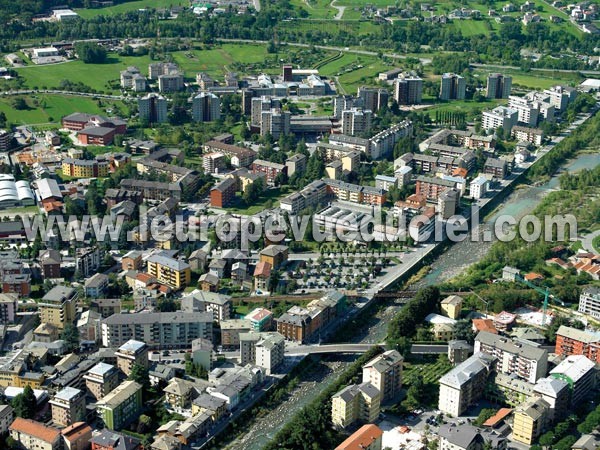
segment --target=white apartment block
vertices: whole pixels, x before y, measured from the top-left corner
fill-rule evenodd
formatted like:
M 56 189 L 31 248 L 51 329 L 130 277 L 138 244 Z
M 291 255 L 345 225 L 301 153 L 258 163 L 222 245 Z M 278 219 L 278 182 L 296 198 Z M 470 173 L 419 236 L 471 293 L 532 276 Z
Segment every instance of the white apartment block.
M 512 127 L 516 125 L 518 121 L 519 112 L 515 109 L 499 106 L 489 111 L 484 111 L 482 114 L 482 128 L 488 132 L 493 131 L 502 126 L 506 134 L 510 133 Z
M 533 144 L 537 146 L 541 146 L 544 136 L 544 134 L 542 130 L 538 128 L 533 128 L 521 126 L 514 126 L 511 132 L 512 137 L 519 141 L 528 142 Z
M 582 290 L 580 295 L 578 311 L 584 314 L 589 315 L 593 317 L 600 318 L 600 288 L 593 286 L 588 286 Z
M 489 374 L 492 369 L 494 358 L 486 354 L 480 353 L 476 353 L 465 361 L 457 366 L 439 380 L 440 385 L 439 394 L 438 409 L 444 413 L 457 417 L 464 413 L 466 409 L 482 397 Z
M 477 335 L 474 345 L 474 353 L 481 352 L 492 356 L 496 358 L 496 370 L 501 373 L 514 375 L 531 383 L 535 383 L 540 378 L 546 375 L 547 371 L 548 357 L 548 352 L 540 347 L 504 337 L 483 331 Z
M 510 96 L 508 106 L 518 112 L 518 122 L 530 126 L 535 127 L 538 123 L 539 108 L 535 104 L 524 98 L 514 96 Z
M 286 135 L 290 133 L 291 113 L 288 111 L 284 111 L 279 108 L 273 108 L 267 111 L 262 111 L 261 115 L 260 132 L 262 136 L 269 134 L 276 140 L 282 135 Z
M 220 119 L 220 99 L 214 94 L 205 92 L 201 92 L 192 99 L 192 119 L 197 122 L 206 122 L 215 121 Z
M 188 313 L 180 312 L 159 313 L 116 314 L 107 318 L 102 321 L 102 342 L 104 347 L 119 347 L 132 339 L 146 343 L 149 347 L 160 348 L 184 348 L 190 346 L 192 340 L 200 338 L 212 340 L 213 314 L 206 312 Z
M 473 199 L 479 199 L 484 198 L 486 194 L 489 186 L 489 182 L 488 178 L 480 174 L 479 176 L 472 180 L 469 187 L 470 191 L 470 194 Z

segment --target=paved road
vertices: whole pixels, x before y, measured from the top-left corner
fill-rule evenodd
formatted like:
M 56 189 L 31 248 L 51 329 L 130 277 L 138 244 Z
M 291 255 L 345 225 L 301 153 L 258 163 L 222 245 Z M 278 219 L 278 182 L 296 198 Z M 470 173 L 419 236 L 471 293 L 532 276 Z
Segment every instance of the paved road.
M 335 353 L 364 353 L 379 344 L 327 344 L 325 345 L 305 345 L 288 348 L 286 350 L 286 355 L 322 354 Z
M 531 68 L 530 71 L 547 72 L 552 73 L 552 72 L 575 73 L 580 73 L 588 75 L 600 75 L 600 71 L 588 70 L 579 70 L 559 69 L 537 68 Z M 518 70 L 522 70 L 520 67 L 507 65 L 495 64 L 470 63 L 471 67 L 491 69 L 503 69 Z
M 581 239 L 583 249 L 587 251 L 588 252 L 598 254 L 598 251 L 594 248 L 593 244 L 593 240 L 598 236 L 600 236 L 600 230 L 598 230 L 585 236 Z
M 126 99 L 127 97 L 120 95 L 112 95 L 92 93 L 79 92 L 59 90 L 13 90 L 9 91 L 4 91 L 0 92 L 0 95 L 5 96 L 21 95 L 38 94 L 42 94 L 44 93 L 49 94 L 64 95 L 86 97 L 103 98 L 105 99 L 122 100 Z

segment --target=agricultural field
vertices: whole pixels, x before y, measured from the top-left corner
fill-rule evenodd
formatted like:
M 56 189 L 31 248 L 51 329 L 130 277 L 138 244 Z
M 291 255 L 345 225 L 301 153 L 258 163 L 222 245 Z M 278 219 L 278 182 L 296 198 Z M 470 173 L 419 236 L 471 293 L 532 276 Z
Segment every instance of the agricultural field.
M 330 6 L 331 0 L 291 0 L 290 3 L 295 6 L 305 10 L 308 14 L 310 18 L 321 19 L 332 19 L 337 15 L 337 10 Z
M 82 18 L 87 19 L 102 15 L 108 16 L 120 14 L 136 10 L 148 8 L 169 8 L 173 6 L 189 6 L 190 4 L 188 0 L 140 0 L 136 1 L 130 1 L 107 7 L 101 8 L 77 9 L 75 10 Z
M 12 103 L 15 97 L 4 97 L 0 98 L 0 112 L 4 112 L 7 117 L 7 121 L 15 125 L 32 124 L 41 124 L 58 123 L 62 117 L 75 111 L 79 111 L 94 114 L 116 114 L 120 109 L 124 109 L 124 104 L 120 101 L 95 100 L 91 98 L 83 97 L 55 95 L 51 94 L 41 94 L 33 96 L 24 96 L 29 109 L 21 110 L 17 110 L 13 108 Z
M 360 55 L 350 54 L 345 54 L 340 58 L 336 59 L 325 65 L 320 68 L 320 73 L 325 76 L 332 77 L 338 77 L 340 82 L 347 93 L 355 92 L 361 84 L 372 84 L 378 73 L 392 68 L 378 58 Z

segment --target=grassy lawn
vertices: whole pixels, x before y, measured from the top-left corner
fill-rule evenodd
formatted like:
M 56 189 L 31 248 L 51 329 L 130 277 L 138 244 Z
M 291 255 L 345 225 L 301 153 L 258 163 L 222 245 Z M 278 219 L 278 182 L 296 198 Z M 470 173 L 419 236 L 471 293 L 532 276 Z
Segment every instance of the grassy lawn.
M 583 80 L 577 73 L 566 73 L 557 71 L 549 72 L 533 71 L 529 72 L 510 70 L 505 70 L 502 72 L 513 77 L 513 81 L 512 82 L 513 86 L 518 86 L 530 89 L 545 89 L 558 84 L 577 85 Z M 491 69 L 486 71 L 475 70 L 474 74 L 484 81 Z
M 140 0 L 138 1 L 130 1 L 118 4 L 114 6 L 100 8 L 80 9 L 76 9 L 76 11 L 82 18 L 87 19 L 101 15 L 114 15 L 140 9 L 151 8 L 168 8 L 172 6 L 189 6 L 189 0 Z
M 489 34 L 492 28 L 490 22 L 486 20 L 454 20 L 451 25 L 454 29 L 459 30 L 462 34 L 462 35 L 467 37 L 477 35 L 485 35 Z
M 6 114 L 8 122 L 18 125 L 27 124 L 35 124 L 58 123 L 62 117 L 75 111 L 85 112 L 92 114 L 107 114 L 107 110 L 111 110 L 116 106 L 120 108 L 123 107 L 123 102 L 119 101 L 96 100 L 86 97 L 67 96 L 50 94 L 39 94 L 34 96 L 25 96 L 29 109 L 25 110 L 16 110 L 12 108 L 12 104 L 13 97 L 4 97 L 0 98 L 0 111 Z
M 331 19 L 335 17 L 337 10 L 329 6 L 331 2 L 328 0 L 291 0 L 290 3 L 295 6 L 304 9 L 308 13 L 311 18 L 326 19 Z
M 492 100 L 481 102 L 477 102 L 468 100 L 456 101 L 451 101 L 444 103 L 437 103 L 439 100 L 434 100 L 436 104 L 426 110 L 431 118 L 435 118 L 436 111 L 462 112 L 466 113 L 467 121 L 473 120 L 480 115 L 481 111 L 491 109 L 503 101 Z
M 252 215 L 260 212 L 266 209 L 269 203 L 274 207 L 278 206 L 278 200 L 289 192 L 285 188 L 274 188 L 270 189 L 267 189 L 255 203 L 249 206 L 245 206 L 240 196 L 238 199 L 239 206 L 223 208 L 229 212 L 244 215 Z
M 336 59 L 325 65 L 320 68 L 320 74 L 331 77 L 339 76 L 339 81 L 348 93 L 356 92 L 357 88 L 363 84 L 372 84 L 374 78 L 378 73 L 386 70 L 389 68 L 380 60 L 375 57 L 351 54 L 345 54 L 340 58 Z
M 30 206 L 26 206 L 9 209 L 4 209 L 0 211 L 0 216 L 11 216 L 16 214 L 25 215 L 29 215 L 41 213 L 39 207 L 35 205 Z

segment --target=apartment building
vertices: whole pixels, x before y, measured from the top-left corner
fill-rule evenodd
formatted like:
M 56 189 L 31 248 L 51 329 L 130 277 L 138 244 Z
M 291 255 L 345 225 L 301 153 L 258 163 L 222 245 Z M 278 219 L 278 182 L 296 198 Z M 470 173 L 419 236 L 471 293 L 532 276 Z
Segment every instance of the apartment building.
M 589 394 L 596 386 L 597 374 L 597 369 L 595 363 L 583 355 L 572 355 L 564 359 L 560 364 L 550 371 L 550 377 L 562 380 L 569 384 L 571 391 L 571 407 L 575 407 L 583 402 L 588 398 Z
M 252 364 L 256 365 L 265 369 L 267 374 L 274 373 L 279 366 L 283 363 L 284 359 L 285 341 L 284 336 L 276 332 L 262 332 L 262 333 L 251 331 L 253 332 L 240 333 L 239 337 L 240 347 L 240 359 L 241 365 Z
M 88 392 L 97 400 L 101 399 L 118 386 L 119 382 L 119 371 L 115 366 L 101 362 L 100 362 L 86 372 L 83 376 Z
M 162 96 L 155 93 L 151 93 L 143 97 L 138 99 L 138 111 L 140 120 L 145 121 L 151 124 L 156 123 L 164 123 L 168 121 L 168 113 L 167 100 Z
M 167 62 L 159 62 L 155 63 L 150 63 L 148 69 L 148 74 L 149 72 L 148 78 L 152 80 L 157 80 L 162 75 L 173 73 L 178 71 L 179 67 L 175 63 Z
M 211 292 L 202 291 L 186 296 L 181 299 L 181 310 L 184 312 L 209 312 L 213 314 L 213 320 L 217 323 L 231 318 L 232 312 L 232 305 L 231 296 Z
M 514 440 L 527 445 L 531 445 L 547 428 L 550 425 L 548 416 L 549 412 L 549 404 L 543 398 L 535 398 L 519 406 L 515 409 L 512 429 L 513 433 L 512 435 Z
M 230 158 L 232 166 L 237 167 L 249 167 L 256 158 L 257 153 L 250 149 L 229 144 L 214 140 L 204 143 L 204 153 L 218 152 Z
M 263 136 L 270 134 L 276 141 L 282 135 L 290 134 L 291 120 L 291 114 L 289 111 L 285 111 L 279 108 L 272 108 L 269 110 L 261 112 L 260 135 Z
M 440 385 L 439 394 L 438 409 L 443 412 L 452 416 L 457 417 L 464 413 L 470 406 L 481 398 L 484 392 L 488 376 L 493 369 L 493 365 L 495 358 L 487 354 L 479 353 L 472 356 L 457 366 L 439 380 Z
M 483 169 L 483 173 L 499 179 L 503 179 L 507 176 L 509 172 L 509 168 L 506 160 L 498 158 L 488 157 L 485 162 Z
M 214 94 L 206 92 L 202 92 L 192 98 L 192 119 L 196 122 L 209 122 L 219 120 L 221 115 L 220 112 L 220 99 Z
M 158 281 L 178 290 L 187 287 L 191 281 L 191 269 L 188 263 L 170 257 L 166 254 L 161 252 L 151 255 L 147 260 L 147 273 L 157 279 Z
M 280 200 L 280 206 L 282 210 L 287 211 L 292 214 L 297 214 L 305 208 L 315 207 L 324 202 L 328 195 L 328 188 L 326 183 L 321 180 L 315 180 L 300 191 L 289 195 Z
M 288 247 L 283 245 L 277 245 L 273 244 L 266 247 L 260 251 L 259 256 L 259 261 L 269 263 L 273 269 L 277 269 L 288 260 Z
M 39 422 L 33 420 L 17 417 L 9 428 L 10 436 L 19 444 L 21 448 L 28 450 L 32 449 L 39 450 L 62 450 L 62 441 L 60 431 L 56 428 L 47 426 Z
M 287 176 L 287 167 L 285 164 L 281 164 L 263 160 L 258 159 L 253 161 L 252 166 L 252 173 L 261 173 L 265 174 L 268 187 L 269 186 L 276 186 L 278 179 L 276 178 L 280 175 L 283 176 Z
M 60 269 L 62 258 L 60 253 L 58 250 L 50 249 L 45 250 L 41 250 L 38 258 L 43 278 L 46 279 L 60 278 L 61 273 Z
M 441 81 L 439 98 L 446 101 L 451 100 L 464 100 L 466 95 L 466 79 L 459 75 L 452 73 L 443 73 L 441 79 Z
M 354 108 L 342 111 L 341 124 L 342 122 L 342 133 L 349 136 L 359 135 L 370 131 L 372 124 L 373 112 L 370 110 L 359 108 Z
M 115 354 L 117 361 L 117 366 L 125 375 L 129 376 L 134 365 L 139 365 L 147 369 L 149 365 L 148 358 L 148 347 L 145 343 L 131 339 L 121 346 L 119 348 Z
M 18 308 L 18 295 L 13 293 L 0 293 L 0 324 L 7 324 L 14 323 L 15 321 Z
M 54 395 L 50 402 L 52 413 L 52 419 L 53 423 L 62 426 L 68 426 L 80 421 L 84 421 L 86 417 L 86 406 L 85 393 L 78 389 L 71 387 L 65 387 Z
M 128 340 L 133 339 L 144 342 L 152 348 L 185 348 L 189 346 L 192 340 L 200 338 L 212 340 L 213 313 L 194 313 L 170 312 L 163 313 L 116 314 L 102 321 L 102 346 L 115 348 L 125 344 Z
M 548 418 L 550 422 L 558 422 L 569 414 L 570 408 L 570 401 L 571 391 L 569 383 L 563 379 L 555 378 L 551 377 L 542 378 L 537 381 L 533 389 L 532 397 L 540 398 L 546 401 L 549 405 Z
M 554 86 L 550 88 L 543 91 L 543 94 L 547 96 L 550 103 L 554 106 L 556 110 L 560 112 L 564 112 L 570 104 L 575 100 L 577 95 L 577 91 L 575 88 L 560 86 Z
M 394 90 L 394 100 L 400 105 L 407 105 L 420 104 L 422 100 L 423 84 L 423 80 L 415 74 L 401 73 L 395 81 Z
M 441 310 L 443 314 L 452 319 L 458 319 L 461 314 L 463 302 L 463 298 L 457 295 L 450 295 L 442 300 L 440 304 Z
M 120 84 L 123 89 L 131 89 L 135 92 L 144 92 L 146 89 L 146 81 L 145 77 L 141 75 L 140 70 L 136 67 L 131 66 L 126 69 L 120 72 Z
M 332 422 L 335 427 L 343 429 L 347 428 L 357 422 L 368 423 L 374 422 L 378 417 L 380 412 L 381 394 L 379 390 L 369 383 L 364 383 L 350 385 L 332 396 Z
M 382 440 L 383 432 L 377 425 L 371 424 L 365 424 L 334 449 L 336 450 L 382 450 Z
M 442 193 L 450 189 L 454 189 L 455 183 L 451 181 L 438 178 L 423 176 L 417 177 L 416 194 L 424 196 L 429 202 L 437 202 L 437 201 Z
M 537 128 L 528 127 L 517 125 L 512 128 L 511 135 L 513 138 L 519 141 L 528 142 L 538 146 L 542 144 L 544 137 L 544 133 L 541 129 Z
M 327 191 L 337 199 L 361 204 L 382 205 L 386 202 L 386 195 L 385 190 L 370 186 L 363 186 L 345 182 L 343 181 L 327 178 L 323 180 L 327 186 Z
M 404 359 L 398 351 L 394 350 L 389 350 L 376 357 L 363 366 L 363 370 L 362 379 L 363 383 L 369 383 L 379 390 L 381 394 L 381 403 L 392 400 L 400 393 L 402 386 L 402 377 L 403 363 Z
M 63 158 L 61 169 L 63 175 L 66 175 L 71 177 L 80 178 L 105 177 L 109 175 L 110 167 L 110 162 L 105 159 L 81 160 L 83 159 Z
M 497 73 L 489 75 L 487 79 L 486 97 L 492 99 L 505 99 L 509 97 L 511 91 L 512 83 L 512 77 Z
M 600 363 L 600 333 L 581 330 L 565 326 L 560 326 L 557 332 L 555 351 L 556 355 L 583 355 L 596 363 Z
M 14 413 L 13 409 L 11 405 L 0 405 L 0 434 L 5 435 L 8 433 L 10 426 L 14 420 Z
M 135 381 L 129 380 L 123 382 L 111 392 L 96 403 L 96 408 L 99 419 L 101 419 L 106 428 L 110 430 L 119 430 L 134 420 L 138 418 L 143 406 L 142 397 L 142 386 Z
M 221 335 L 221 343 L 223 347 L 230 348 L 237 348 L 240 344 L 240 335 L 252 331 L 252 324 L 249 320 L 243 319 L 229 319 L 223 321 L 220 323 Z
M 548 360 L 548 352 L 540 347 L 504 337 L 484 331 L 482 331 L 477 336 L 475 340 L 474 349 L 475 353 L 480 352 L 485 353 L 496 358 L 495 368 L 499 373 L 512 374 L 531 383 L 535 383 L 540 378 L 546 375 Z
M 158 81 L 159 92 L 164 93 L 172 93 L 180 91 L 184 88 L 184 79 L 183 74 L 175 72 L 159 76 Z
M 360 101 L 365 110 L 369 110 L 375 113 L 382 107 L 387 107 L 389 99 L 389 91 L 386 89 L 362 86 L 358 88 L 357 97 Z
M 578 311 L 596 318 L 600 318 L 600 288 L 593 286 L 587 286 L 581 291 L 579 301 Z
M 98 246 L 77 248 L 75 252 L 75 256 L 76 270 L 84 277 L 89 277 L 96 273 L 100 266 L 102 255 L 103 254 Z
M 517 110 L 503 106 L 499 106 L 489 111 L 484 111 L 482 114 L 482 128 L 487 132 L 494 131 L 501 127 L 504 131 L 505 134 L 509 135 L 513 126 L 517 125 L 519 113 Z
M 54 287 L 44 295 L 38 304 L 38 308 L 41 322 L 52 325 L 61 330 L 68 324 L 72 324 L 75 319 L 75 309 L 77 298 L 77 291 L 69 287 L 59 285 Z
M 238 188 L 238 184 L 235 178 L 225 178 L 212 187 L 210 191 L 210 203 L 212 207 L 221 208 L 227 207 L 235 201 Z

